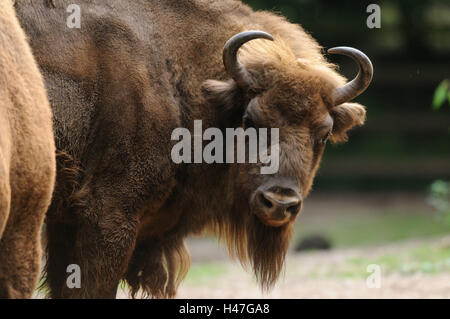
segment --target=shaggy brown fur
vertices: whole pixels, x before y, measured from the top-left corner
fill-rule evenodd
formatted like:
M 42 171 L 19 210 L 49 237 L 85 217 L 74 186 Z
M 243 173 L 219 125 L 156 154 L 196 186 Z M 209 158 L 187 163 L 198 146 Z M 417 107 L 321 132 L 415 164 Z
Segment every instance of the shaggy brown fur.
M 76 184 L 71 174 L 58 180 L 58 189 L 47 221 L 48 250 L 47 281 L 52 298 L 114 298 L 120 279 L 125 278 L 131 286 L 134 295 L 139 289 L 154 297 L 173 297 L 189 266 L 189 256 L 184 246 L 184 237 L 208 232 L 220 236 L 234 257 L 252 268 L 264 288 L 272 287 L 282 269 L 295 218 L 281 227 L 267 227 L 255 215 L 250 206 L 255 190 L 265 183 L 287 179 L 298 189 L 304 199 L 308 194 L 324 148 L 322 141 L 330 132 L 334 120 L 333 141 L 344 141 L 347 129 L 364 122 L 365 108 L 356 104 L 345 104 L 334 108 L 330 93 L 345 81 L 325 59 L 318 44 L 300 26 L 289 23 L 283 18 L 267 12 L 255 12 L 239 1 L 225 0 L 135 0 L 79 0 L 82 11 L 81 29 L 67 29 L 65 22 L 70 0 L 53 0 L 54 8 L 47 6 L 45 0 L 18 1 L 17 7 L 22 25 L 30 36 L 32 46 L 46 79 L 54 113 L 58 150 L 70 155 L 70 172 L 74 172 L 73 164 L 80 166 Z M 257 165 L 175 165 L 169 156 L 174 143 L 170 139 L 173 129 L 181 127 L 193 128 L 194 119 L 202 119 L 204 127 L 242 127 L 244 113 L 251 116 L 256 127 L 280 127 L 280 172 L 271 176 L 260 176 Z M 221 56 L 225 42 L 236 33 L 251 29 L 267 31 L 275 36 L 276 42 L 259 40 L 248 43 L 240 52 L 240 59 L 255 79 L 258 86 L 250 91 L 237 86 L 225 72 Z M 67 264 L 79 264 L 82 272 L 82 289 L 69 289 L 65 286 Z M 60 195 L 72 189 L 76 185 L 69 201 Z
M 55 148 L 52 129 L 51 112 L 42 77 L 35 62 L 23 31 L 20 27 L 10 0 L 2 0 L 0 4 L 0 200 L 0 298 L 29 298 L 34 291 L 40 270 L 41 246 L 40 235 L 45 213 L 50 202 L 54 184 L 56 166 L 55 161 Z

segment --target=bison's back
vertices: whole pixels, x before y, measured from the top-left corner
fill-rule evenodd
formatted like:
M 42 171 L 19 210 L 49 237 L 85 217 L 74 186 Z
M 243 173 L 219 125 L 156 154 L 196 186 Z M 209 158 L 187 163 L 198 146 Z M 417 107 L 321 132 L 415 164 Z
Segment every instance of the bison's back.
M 0 297 L 29 297 L 34 288 L 39 270 L 40 248 L 40 231 L 45 213 L 50 202 L 55 176 L 55 151 L 50 108 L 41 75 L 32 55 L 24 34 L 18 23 L 11 1 L 0 1 L 0 172 Z

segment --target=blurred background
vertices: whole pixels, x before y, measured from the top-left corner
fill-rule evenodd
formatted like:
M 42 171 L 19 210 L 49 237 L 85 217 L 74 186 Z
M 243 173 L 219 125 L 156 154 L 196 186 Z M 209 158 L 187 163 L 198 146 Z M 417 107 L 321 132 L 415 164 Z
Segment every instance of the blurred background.
M 368 116 L 366 125 L 351 131 L 348 143 L 336 146 L 328 145 L 311 197 L 306 201 L 302 215 L 298 220 L 292 250 L 288 258 L 285 276 L 273 291 L 262 294 L 250 275 L 231 262 L 224 250 L 218 247 L 215 239 L 194 239 L 189 242 L 193 263 L 191 270 L 181 290 L 180 297 L 221 297 L 225 298 L 244 297 L 304 298 L 309 297 L 401 297 L 450 297 L 450 207 L 449 203 L 450 157 L 450 1 L 429 0 L 415 1 L 410 0 L 369 2 L 320 0 L 246 0 L 256 10 L 271 10 L 285 16 L 292 22 L 301 24 L 325 49 L 342 45 L 355 47 L 366 53 L 372 60 L 375 72 L 373 83 L 357 101 L 367 106 Z M 381 28 L 370 29 L 367 25 L 367 6 L 372 3 L 379 4 L 381 11 Z M 358 70 L 350 58 L 330 56 L 331 61 L 337 63 L 345 76 L 352 78 Z M 369 289 L 366 284 L 371 264 L 378 265 L 382 275 L 381 289 Z

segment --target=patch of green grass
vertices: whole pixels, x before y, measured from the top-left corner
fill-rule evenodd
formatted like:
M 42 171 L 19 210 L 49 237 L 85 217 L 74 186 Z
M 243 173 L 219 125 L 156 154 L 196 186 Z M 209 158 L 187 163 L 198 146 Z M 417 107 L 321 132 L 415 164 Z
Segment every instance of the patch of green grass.
M 410 249 L 397 254 L 389 254 L 378 256 L 373 258 L 367 257 L 352 257 L 347 259 L 342 263 L 335 266 L 325 273 L 314 273 L 310 276 L 317 278 L 321 277 L 364 278 L 368 276 L 367 267 L 373 263 L 381 267 L 383 274 L 393 274 L 410 275 L 415 273 L 432 274 L 436 274 L 444 272 L 450 273 L 450 247 L 440 246 L 423 245 L 417 248 Z
M 219 278 L 228 272 L 227 264 L 219 263 L 205 262 L 207 263 L 196 263 L 192 264 L 190 269 L 184 282 L 188 284 L 199 285 L 197 284 L 211 283 L 215 279 Z
M 219 278 L 228 272 L 227 264 L 221 263 L 216 263 L 206 262 L 204 263 L 196 263 L 192 264 L 190 269 L 184 282 L 185 283 L 193 285 L 211 284 L 214 283 L 214 280 Z M 128 285 L 125 281 L 120 281 L 119 285 L 119 289 L 126 291 L 130 289 Z M 44 280 L 42 278 L 39 284 Z M 43 292 L 37 290 L 37 292 Z
M 304 225 L 300 221 L 297 226 L 296 235 L 297 240 L 309 234 L 321 234 L 331 240 L 334 247 L 340 248 L 345 247 L 372 245 L 395 242 L 413 238 L 424 238 L 442 235 L 450 233 L 450 228 L 442 223 L 433 216 L 428 216 L 421 214 L 410 214 L 394 212 L 384 212 L 386 213 L 366 214 L 363 216 L 336 216 L 331 219 Z

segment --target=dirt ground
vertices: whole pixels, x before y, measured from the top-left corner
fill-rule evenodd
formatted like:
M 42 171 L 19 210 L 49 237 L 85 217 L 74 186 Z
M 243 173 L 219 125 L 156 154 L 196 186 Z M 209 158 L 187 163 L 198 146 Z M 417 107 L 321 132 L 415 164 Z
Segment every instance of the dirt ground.
M 189 240 L 188 244 L 193 262 L 190 273 L 179 289 L 178 298 L 335 298 L 450 298 L 450 237 L 446 234 L 426 239 L 410 239 L 397 242 L 358 248 L 338 248 L 327 251 L 297 254 L 292 252 L 288 255 L 285 273 L 272 291 L 265 293 L 261 292 L 251 273 L 245 271 L 236 263 L 231 261 L 224 249 L 218 249 L 217 242 L 198 239 Z M 321 194 L 312 196 L 306 204 L 299 226 L 303 223 L 311 224 L 332 221 L 335 217 L 354 216 L 360 218 L 370 217 L 387 209 L 402 212 L 418 211 L 428 216 L 433 216 L 430 208 L 426 203 L 424 196 L 398 193 L 388 194 Z M 367 270 L 367 266 L 375 263 L 381 266 L 380 288 L 368 288 L 366 281 L 371 274 Z M 118 298 L 127 298 L 127 293 L 123 291 L 118 293 Z M 438 258 L 431 251 L 440 251 Z M 417 260 L 416 255 L 426 254 Z M 211 275 L 201 276 L 209 271 Z
M 374 248 L 336 250 L 328 252 L 315 252 L 289 256 L 284 277 L 276 286 L 274 290 L 266 294 L 262 294 L 256 284 L 250 280 L 251 276 L 235 266 L 230 266 L 230 272 L 213 287 L 197 287 L 186 285 L 180 289 L 179 298 L 186 298 L 450 298 L 450 272 L 435 274 L 416 273 L 407 275 L 393 272 L 385 274 L 381 271 L 380 288 L 368 288 L 366 281 L 370 273 L 361 277 L 345 278 L 345 274 L 341 276 L 319 276 L 331 272 L 335 269 L 344 269 L 346 261 L 355 258 L 365 259 L 369 262 L 387 254 L 398 254 L 405 250 L 424 245 L 422 241 L 415 241 L 392 245 L 386 245 Z M 436 245 L 448 245 L 449 238 L 432 243 Z M 361 264 L 361 273 L 367 272 L 367 265 Z
M 413 237 L 395 242 L 385 241 L 378 244 L 353 248 L 334 248 L 328 251 L 300 253 L 289 252 L 285 272 L 272 291 L 266 293 L 262 293 L 250 272 L 246 272 L 240 265 L 232 261 L 224 249 L 219 248 L 216 241 L 211 239 L 189 239 L 188 244 L 192 259 L 191 271 L 179 289 L 177 298 L 232 298 L 350 298 L 450 298 L 450 237 L 448 232 L 420 239 Z M 373 194 L 369 196 L 350 194 L 314 195 L 308 202 L 300 219 L 299 230 L 307 224 L 312 225 L 324 223 L 332 224 L 335 229 L 335 221 L 345 218 L 366 220 L 387 210 L 394 210 L 405 216 L 405 221 L 410 220 L 409 212 L 418 211 L 425 216 L 425 220 L 433 216 L 430 207 L 426 205 L 424 196 L 401 194 Z M 366 281 L 371 274 L 367 271 L 367 267 L 372 264 L 380 265 L 380 288 L 368 288 Z M 128 298 L 127 289 L 118 291 L 117 298 Z M 368 236 L 364 231 L 359 238 Z M 35 298 L 42 298 L 41 294 L 37 293 Z M 387 235 L 380 231 L 380 237 Z M 374 231 L 382 230 L 384 226 Z
M 343 249 L 326 252 L 315 252 L 300 254 L 292 254 L 288 257 L 286 269 L 283 277 L 273 290 L 267 293 L 262 293 L 250 274 L 246 272 L 238 265 L 229 261 L 224 263 L 224 274 L 206 279 L 199 282 L 188 280 L 180 287 L 177 298 L 199 299 L 206 298 L 250 298 L 285 298 L 289 299 L 322 298 L 450 298 L 450 259 L 448 259 L 445 271 L 436 273 L 415 272 L 407 274 L 395 271 L 384 272 L 381 264 L 380 288 L 368 288 L 366 281 L 370 273 L 365 274 L 370 261 L 378 259 L 386 254 L 395 255 L 425 245 L 450 248 L 450 237 L 422 241 L 409 241 L 396 244 L 368 248 L 352 249 Z M 346 277 L 345 269 L 348 268 L 347 261 L 355 258 L 367 260 L 367 264 L 361 263 L 359 271 L 362 275 Z M 127 298 L 127 293 L 121 290 L 118 294 L 118 298 Z

